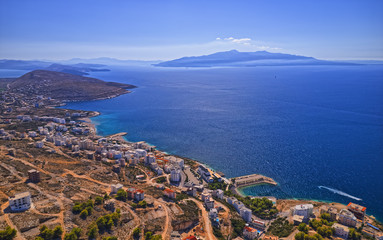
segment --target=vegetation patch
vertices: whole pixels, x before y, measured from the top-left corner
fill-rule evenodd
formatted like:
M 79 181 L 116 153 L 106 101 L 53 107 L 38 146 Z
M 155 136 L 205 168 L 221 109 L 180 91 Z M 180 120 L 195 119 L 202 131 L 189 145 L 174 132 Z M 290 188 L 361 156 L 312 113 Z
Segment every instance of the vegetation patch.
M 290 224 L 286 218 L 280 218 L 280 217 L 271 223 L 268 229 L 268 233 L 271 233 L 272 235 L 280 237 L 280 238 L 289 236 L 293 231 L 294 227 L 292 224 Z

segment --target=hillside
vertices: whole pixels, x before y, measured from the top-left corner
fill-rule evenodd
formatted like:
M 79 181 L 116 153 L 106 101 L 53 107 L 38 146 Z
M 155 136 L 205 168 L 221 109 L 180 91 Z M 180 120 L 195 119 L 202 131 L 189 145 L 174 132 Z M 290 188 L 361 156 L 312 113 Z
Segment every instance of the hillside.
M 9 85 L 11 91 L 25 94 L 36 95 L 41 95 L 64 101 L 79 101 L 112 98 L 130 92 L 125 89 L 136 88 L 132 85 L 110 82 L 105 82 L 98 79 L 80 76 L 66 73 L 43 70 L 35 70 L 13 80 Z
M 242 67 L 261 66 L 269 66 L 298 65 L 353 65 L 352 63 L 336 62 L 320 60 L 310 57 L 279 53 L 271 53 L 266 51 L 248 52 L 240 52 L 236 50 L 229 51 L 223 52 L 218 52 L 213 54 L 200 56 L 186 57 L 181 58 L 156 64 L 153 66 L 168 67 L 203 67 L 226 66 L 238 66 Z

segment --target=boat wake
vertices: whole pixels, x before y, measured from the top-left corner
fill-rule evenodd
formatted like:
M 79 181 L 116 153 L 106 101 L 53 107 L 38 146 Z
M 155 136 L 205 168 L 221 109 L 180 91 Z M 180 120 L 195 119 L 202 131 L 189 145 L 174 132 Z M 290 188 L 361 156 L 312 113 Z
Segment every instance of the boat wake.
M 318 186 L 318 188 L 322 189 L 326 189 L 332 192 L 340 195 L 345 196 L 352 199 L 359 201 L 362 201 L 362 199 L 351 195 L 336 189 L 331 188 L 323 186 Z

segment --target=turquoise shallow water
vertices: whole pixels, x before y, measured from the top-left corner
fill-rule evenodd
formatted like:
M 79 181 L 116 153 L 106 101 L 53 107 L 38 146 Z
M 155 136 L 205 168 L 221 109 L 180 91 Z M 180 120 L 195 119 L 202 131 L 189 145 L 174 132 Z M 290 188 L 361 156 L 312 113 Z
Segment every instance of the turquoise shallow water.
M 123 131 L 128 132 L 127 139 L 131 141 L 144 140 L 170 153 L 186 156 L 201 161 L 231 177 L 247 174 L 259 173 L 272 177 L 280 184 L 276 187 L 264 185 L 242 189 L 244 193 L 252 195 L 273 195 L 280 198 L 301 198 L 340 202 L 346 204 L 351 201 L 367 206 L 367 212 L 383 220 L 383 66 L 353 66 L 305 67 L 277 67 L 194 69 L 120 68 L 115 68 L 110 72 L 102 72 L 91 75 L 104 80 L 130 83 L 140 86 L 131 93 L 113 99 L 67 104 L 68 108 L 100 111 L 103 114 L 95 118 L 99 134 L 110 134 Z

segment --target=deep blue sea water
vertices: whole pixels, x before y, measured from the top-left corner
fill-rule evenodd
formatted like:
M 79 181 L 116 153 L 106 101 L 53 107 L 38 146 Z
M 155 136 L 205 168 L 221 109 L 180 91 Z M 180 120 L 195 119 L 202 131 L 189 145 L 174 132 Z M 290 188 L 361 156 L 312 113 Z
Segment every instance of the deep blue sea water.
M 282 67 L 187 69 L 133 68 L 113 68 L 111 72 L 92 73 L 92 76 L 109 81 L 115 81 L 134 84 L 138 86 L 132 93 L 112 99 L 68 104 L 67 108 L 99 111 L 103 114 L 95 118 L 99 134 L 110 134 L 123 131 L 129 132 L 127 139 L 131 141 L 146 141 L 169 153 L 181 155 L 201 161 L 231 177 L 247 174 L 259 173 L 273 178 L 279 183 L 277 187 L 264 185 L 245 188 L 243 192 L 250 195 L 273 195 L 280 198 L 301 198 L 340 202 L 346 204 L 351 201 L 366 206 L 369 213 L 383 220 L 383 66 L 337 66 L 293 67 Z

